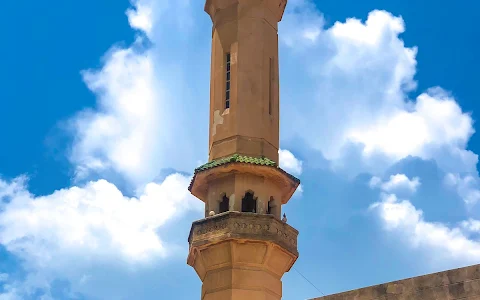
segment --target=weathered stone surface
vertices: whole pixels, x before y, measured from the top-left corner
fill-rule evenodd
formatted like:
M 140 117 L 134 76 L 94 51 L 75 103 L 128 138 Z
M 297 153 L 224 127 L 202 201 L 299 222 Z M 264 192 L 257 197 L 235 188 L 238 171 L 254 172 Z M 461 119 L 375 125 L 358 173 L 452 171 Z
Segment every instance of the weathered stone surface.
M 210 120 L 209 157 L 210 161 L 236 154 L 254 157 L 265 157 L 278 163 L 279 135 L 279 100 L 278 23 L 281 19 L 286 5 L 286 0 L 207 0 L 205 7 L 213 22 L 212 38 L 210 94 Z
M 213 244 L 231 239 L 246 240 L 265 241 L 274 243 L 290 252 L 298 257 L 297 244 L 298 231 L 289 225 L 279 220 L 271 215 L 263 214 L 232 212 L 227 212 L 194 222 L 190 232 L 189 239 L 190 247 L 199 247 L 209 244 Z
M 476 265 L 467 267 L 406 279 L 384 284 L 368 287 L 346 292 L 318 298 L 312 300 L 407 300 L 466 300 L 476 300 L 480 299 L 480 265 Z

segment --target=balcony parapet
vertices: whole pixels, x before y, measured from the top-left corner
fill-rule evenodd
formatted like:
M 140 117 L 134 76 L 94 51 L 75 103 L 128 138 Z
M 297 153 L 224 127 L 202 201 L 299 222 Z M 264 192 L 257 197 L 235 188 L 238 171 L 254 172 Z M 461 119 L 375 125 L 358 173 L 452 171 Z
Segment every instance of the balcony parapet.
M 232 239 L 241 240 L 265 241 L 272 242 L 283 248 L 292 254 L 298 257 L 297 243 L 298 231 L 289 225 L 279 220 L 272 215 L 230 211 L 196 221 L 192 225 L 188 240 L 191 247 L 201 247 L 208 244 L 213 244 Z

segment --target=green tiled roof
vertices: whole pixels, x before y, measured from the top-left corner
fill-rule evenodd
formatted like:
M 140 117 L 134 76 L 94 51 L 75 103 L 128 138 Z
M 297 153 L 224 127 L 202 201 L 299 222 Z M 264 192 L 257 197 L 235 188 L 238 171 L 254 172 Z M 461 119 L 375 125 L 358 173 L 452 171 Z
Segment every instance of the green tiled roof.
M 265 166 L 272 167 L 276 168 L 288 176 L 293 180 L 299 184 L 300 180 L 299 179 L 278 167 L 278 165 L 273 161 L 269 159 L 264 157 L 258 158 L 236 154 L 230 156 L 211 161 L 195 169 L 194 174 L 220 166 L 225 165 L 231 163 L 245 163 Z M 190 185 L 190 189 L 192 185 L 195 178 L 194 176 Z
M 207 170 L 212 168 L 230 163 L 247 163 L 251 164 L 269 166 L 273 167 L 277 167 L 277 164 L 273 161 L 269 159 L 264 157 L 260 158 L 245 156 L 237 154 L 227 157 L 221 158 L 207 163 L 195 169 L 195 173 Z

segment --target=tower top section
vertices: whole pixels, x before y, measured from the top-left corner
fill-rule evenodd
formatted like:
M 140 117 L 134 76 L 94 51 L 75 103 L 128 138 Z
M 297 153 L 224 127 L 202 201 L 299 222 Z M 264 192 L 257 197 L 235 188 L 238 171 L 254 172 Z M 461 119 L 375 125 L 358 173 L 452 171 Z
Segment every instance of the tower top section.
M 206 0 L 204 9 L 210 16 L 212 20 L 215 24 L 215 17 L 217 12 L 232 6 L 233 5 L 239 5 L 244 6 L 247 10 L 249 6 L 261 4 L 270 11 L 276 16 L 276 22 L 280 22 L 283 16 L 284 11 L 288 0 Z
M 279 85 L 278 50 L 278 23 L 282 18 L 287 0 L 206 0 L 205 10 L 210 16 L 213 22 L 210 90 L 210 123 L 209 146 L 209 161 L 213 161 L 237 154 L 254 158 L 266 158 L 278 163 L 279 136 Z

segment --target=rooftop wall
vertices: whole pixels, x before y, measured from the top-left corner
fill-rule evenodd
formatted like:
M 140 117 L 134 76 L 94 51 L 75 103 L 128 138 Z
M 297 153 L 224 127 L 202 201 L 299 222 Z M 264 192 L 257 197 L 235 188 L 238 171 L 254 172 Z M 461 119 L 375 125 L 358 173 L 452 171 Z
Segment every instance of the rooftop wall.
M 458 299 L 467 300 L 480 300 L 480 265 L 476 265 L 468 267 L 462 268 L 396 281 L 332 295 L 313 299 L 311 300 L 454 300 Z

